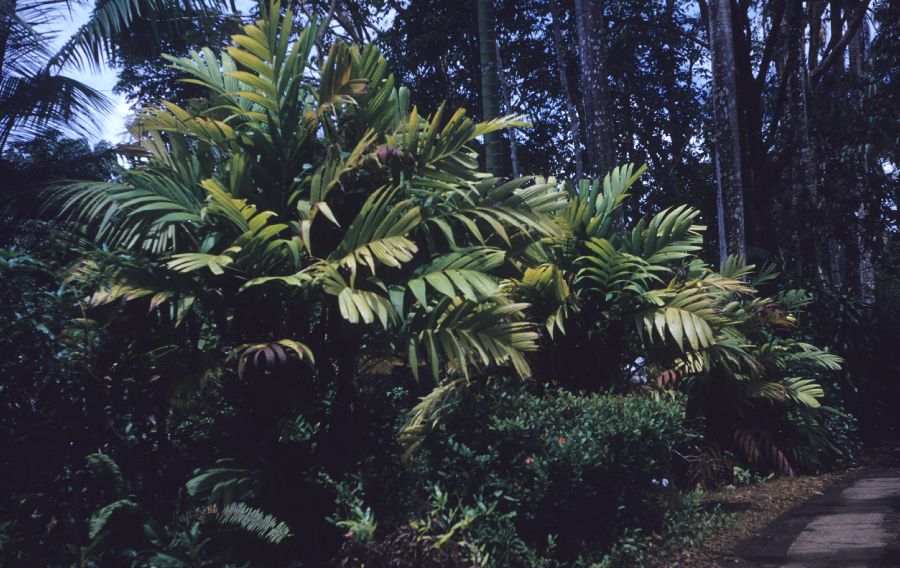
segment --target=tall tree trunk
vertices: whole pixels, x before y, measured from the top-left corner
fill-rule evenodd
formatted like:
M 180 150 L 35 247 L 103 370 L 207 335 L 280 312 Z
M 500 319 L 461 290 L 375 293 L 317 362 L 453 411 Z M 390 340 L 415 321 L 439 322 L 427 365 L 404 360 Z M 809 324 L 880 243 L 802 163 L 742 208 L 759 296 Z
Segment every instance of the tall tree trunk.
M 875 300 L 875 270 L 873 258 L 874 239 L 870 233 L 877 233 L 872 226 L 872 205 L 867 184 L 869 173 L 867 150 L 863 148 L 863 154 L 860 158 L 858 180 L 855 189 L 858 205 L 855 221 L 856 244 L 858 255 L 858 278 L 860 295 L 865 303 L 872 304 Z M 864 22 L 848 45 L 849 55 L 850 71 L 857 79 L 853 95 L 853 99 L 861 117 L 864 113 L 864 100 L 861 88 L 862 77 L 868 44 L 868 28 Z
M 818 63 L 819 52 L 823 44 L 823 35 L 822 17 L 825 7 L 825 0 L 809 0 L 809 24 L 810 28 L 809 51 L 809 69 L 815 68 Z
M 664 175 L 664 181 L 668 202 L 682 203 L 681 186 L 683 175 L 684 152 L 691 134 L 679 120 L 681 114 L 675 97 L 666 97 L 666 120 L 670 142 L 670 157 L 662 168 Z M 678 86 L 678 75 L 679 65 L 677 49 L 673 42 L 667 41 L 660 46 L 658 56 L 663 62 L 663 84 L 665 89 L 677 90 Z M 663 17 L 666 21 L 675 22 L 675 0 L 666 0 Z M 688 89 L 691 90 L 691 62 L 688 66 Z
M 557 68 L 561 85 L 564 95 L 570 127 L 570 135 L 574 150 L 576 167 L 576 179 L 581 180 L 584 174 L 579 116 L 575 105 L 573 101 L 568 79 L 565 51 L 559 20 L 559 10 L 557 0 L 551 0 L 552 31 Z
M 800 259 L 806 276 L 821 279 L 825 274 L 824 270 L 829 248 L 835 253 L 835 263 L 841 259 L 837 245 L 827 245 L 821 230 L 821 209 L 817 187 L 817 166 L 810 137 L 810 127 L 808 109 L 808 81 L 805 50 L 805 25 L 801 2 L 789 2 L 784 13 L 783 55 L 784 59 L 782 67 L 786 83 L 785 120 L 788 131 L 786 142 L 793 148 L 796 166 L 791 171 L 791 190 L 795 237 L 800 246 Z M 838 266 L 831 271 L 842 272 Z
M 610 121 L 609 83 L 606 58 L 606 33 L 605 4 L 604 0 L 575 0 L 575 8 L 581 77 L 581 92 L 585 111 L 584 115 L 586 139 L 588 175 L 594 178 L 601 178 L 607 174 L 613 166 L 614 162 Z
M 479 34 L 481 80 L 481 90 L 483 110 L 483 121 L 491 120 L 499 117 L 499 94 L 497 60 L 496 15 L 493 0 L 477 0 L 477 7 Z M 503 175 L 502 135 L 499 131 L 484 135 L 486 169 L 493 175 L 499 177 Z
M 772 230 L 768 230 L 774 223 L 769 215 L 771 199 L 770 184 L 763 183 L 768 157 L 762 139 L 762 95 L 754 75 L 751 48 L 752 27 L 747 4 L 732 3 L 732 26 L 738 120 L 738 130 L 740 134 L 741 172 L 744 210 L 745 240 L 746 246 L 761 247 L 766 250 L 773 250 Z M 776 32 L 774 24 L 771 33 Z M 775 6 L 772 11 L 778 12 Z
M 714 121 L 715 125 L 714 141 L 716 149 L 718 199 L 722 201 L 722 213 L 719 217 L 720 233 L 724 235 L 726 254 L 746 255 L 744 215 L 741 138 L 739 129 L 732 12 L 731 0 L 712 0 L 709 4 L 709 41 L 712 63 Z
M 829 43 L 834 43 L 842 36 L 843 26 L 842 8 L 843 0 L 830 0 L 830 34 Z M 834 65 L 837 72 L 842 72 L 844 68 L 843 47 L 838 54 Z
M 512 114 L 510 88 L 507 79 L 503 71 L 503 65 L 499 41 L 498 39 L 496 51 L 497 59 L 496 58 L 497 71 L 503 103 L 503 112 L 507 114 Z M 512 176 L 517 179 L 521 174 L 517 149 L 517 142 L 514 129 L 507 132 L 509 137 L 510 157 Z

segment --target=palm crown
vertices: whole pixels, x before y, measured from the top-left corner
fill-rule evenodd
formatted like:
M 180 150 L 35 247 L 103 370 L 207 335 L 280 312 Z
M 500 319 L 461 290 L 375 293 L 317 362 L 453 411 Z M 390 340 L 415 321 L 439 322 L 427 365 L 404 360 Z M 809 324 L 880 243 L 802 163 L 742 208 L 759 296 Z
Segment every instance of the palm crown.
M 559 232 L 547 215 L 562 201 L 550 184 L 529 178 L 502 183 L 478 171 L 477 155 L 468 145 L 485 133 L 525 124 L 513 116 L 476 124 L 461 110 L 448 114 L 442 108 L 427 118 L 410 106 L 407 90 L 396 86 L 378 49 L 335 43 L 324 58 L 315 54 L 315 25 L 293 36 L 290 10 L 282 17 L 276 2 L 219 57 L 209 50 L 171 61 L 191 81 L 208 89 L 210 97 L 190 110 L 168 103 L 144 113 L 136 124 L 143 154 L 135 167 L 120 171 L 121 183 L 72 183 L 58 190 L 64 212 L 105 244 L 145 260 L 116 262 L 108 268 L 86 261 L 74 273 L 81 277 L 106 268 L 111 279 L 91 300 L 98 305 L 118 299 L 144 300 L 175 324 L 193 318 L 200 335 L 220 337 L 241 361 L 271 366 L 291 354 L 312 364 L 317 376 L 351 381 L 363 363 L 403 353 L 413 375 L 427 367 L 434 380 L 510 362 L 521 376 L 530 371 L 523 353 L 536 347 L 537 334 L 522 318 L 523 304 L 512 302 L 499 288 L 499 275 L 510 267 L 510 254 L 538 237 Z M 272 308 L 253 311 L 241 308 L 253 304 Z M 349 335 L 363 341 L 340 344 Z

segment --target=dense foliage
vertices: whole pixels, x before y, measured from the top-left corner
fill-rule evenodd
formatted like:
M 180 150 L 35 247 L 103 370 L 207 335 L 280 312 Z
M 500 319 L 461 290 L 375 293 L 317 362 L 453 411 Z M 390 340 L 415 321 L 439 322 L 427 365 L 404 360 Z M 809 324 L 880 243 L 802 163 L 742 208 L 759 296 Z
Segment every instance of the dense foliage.
M 333 2 L 322 19 L 271 2 L 246 26 L 201 2 L 184 9 L 161 2 L 150 15 L 167 18 L 170 28 L 147 16 L 118 22 L 103 48 L 130 67 L 118 85 L 138 102 L 134 144 L 112 151 L 51 132 L 10 148 L 2 163 L 18 195 L 9 211 L 19 217 L 51 216 L 52 222 L 16 221 L 0 242 L 0 376 L 3 484 L 0 560 L 4 565 L 180 567 L 197 566 L 639 566 L 647 551 L 701 518 L 693 492 L 763 476 L 814 473 L 853 462 L 860 446 L 856 415 L 865 433 L 889 433 L 896 388 L 883 379 L 899 369 L 890 344 L 899 323 L 895 236 L 887 235 L 878 271 L 878 310 L 853 287 L 838 287 L 735 255 L 709 263 L 708 196 L 688 206 L 712 172 L 691 132 L 708 128 L 692 83 L 701 48 L 681 37 L 697 18 L 678 1 L 643 11 L 611 1 L 614 88 L 618 155 L 648 157 L 654 168 L 624 164 L 599 177 L 498 177 L 485 172 L 478 152 L 487 133 L 518 140 L 527 170 L 569 174 L 581 168 L 581 148 L 543 124 L 563 121 L 564 86 L 551 84 L 554 52 L 575 35 L 575 21 L 554 3 L 532 2 L 498 13 L 501 53 L 523 90 L 512 98 L 537 119 L 538 129 L 514 115 L 476 122 L 461 107 L 476 97 L 474 24 L 464 11 L 430 1 L 382 4 L 396 23 L 379 37 L 394 64 L 364 40 L 374 8 Z M 867 80 L 878 82 L 896 64 L 882 39 Z M 635 102 L 652 106 L 664 90 L 665 125 L 653 114 L 629 121 Z M 520 36 L 524 20 L 546 18 L 559 30 Z M 179 52 L 162 72 L 149 36 Z M 646 21 L 657 23 L 665 44 L 634 39 Z M 453 44 L 446 56 L 415 65 L 437 40 Z M 183 52 L 222 39 L 233 28 L 231 45 Z M 521 94 L 545 84 L 546 96 L 536 103 Z M 886 105 L 892 93 L 873 89 L 871 104 Z M 178 25 L 180 14 L 203 14 L 205 19 Z M 455 21 L 458 38 L 440 30 Z

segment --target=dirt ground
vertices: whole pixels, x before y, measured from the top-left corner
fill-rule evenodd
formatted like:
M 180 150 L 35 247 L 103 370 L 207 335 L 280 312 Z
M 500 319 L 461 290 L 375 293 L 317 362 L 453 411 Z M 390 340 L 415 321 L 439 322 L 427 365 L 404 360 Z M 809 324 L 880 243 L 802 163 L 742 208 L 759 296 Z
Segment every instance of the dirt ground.
M 716 568 L 737 561 L 731 552 L 739 543 L 755 535 L 769 524 L 787 511 L 813 497 L 822 494 L 824 489 L 856 471 L 860 465 L 846 470 L 818 475 L 776 479 L 751 485 L 711 493 L 703 498 L 711 510 L 717 506 L 723 518 L 715 527 L 677 549 L 670 547 L 658 553 L 651 564 L 655 568 Z

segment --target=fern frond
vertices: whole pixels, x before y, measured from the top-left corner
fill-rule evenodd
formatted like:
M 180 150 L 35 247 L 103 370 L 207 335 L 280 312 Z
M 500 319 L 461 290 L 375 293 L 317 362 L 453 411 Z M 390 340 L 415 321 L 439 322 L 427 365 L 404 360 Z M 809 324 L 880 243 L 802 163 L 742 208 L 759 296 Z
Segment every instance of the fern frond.
M 273 544 L 278 544 L 291 535 L 290 527 L 285 523 L 259 509 L 250 506 L 242 502 L 228 504 L 218 516 L 218 521 L 224 524 L 236 526 L 254 534 Z
M 126 519 L 134 518 L 138 513 L 139 510 L 137 504 L 128 499 L 121 499 L 108 504 L 101 508 L 94 513 L 89 520 L 89 539 L 95 540 L 101 537 L 104 532 L 110 527 L 119 523 Z

